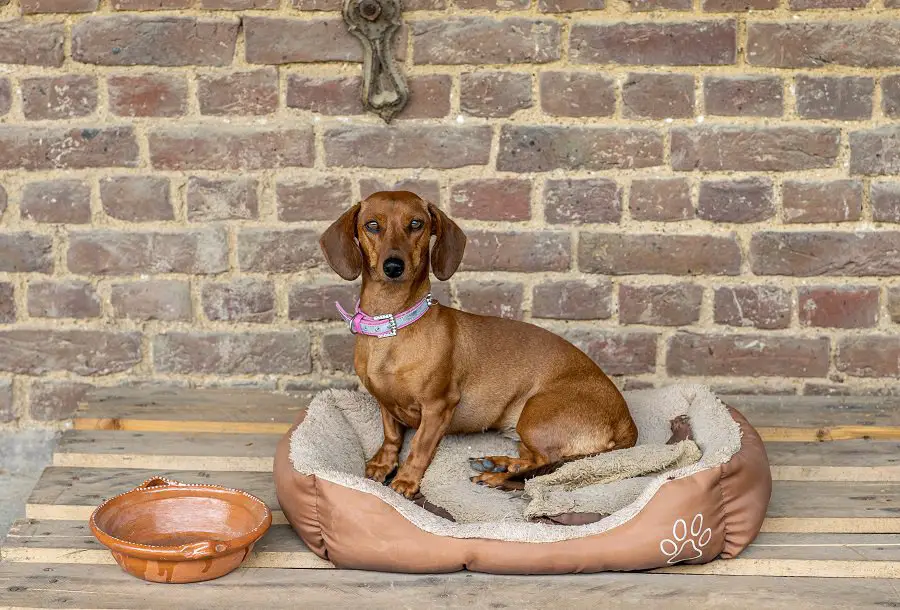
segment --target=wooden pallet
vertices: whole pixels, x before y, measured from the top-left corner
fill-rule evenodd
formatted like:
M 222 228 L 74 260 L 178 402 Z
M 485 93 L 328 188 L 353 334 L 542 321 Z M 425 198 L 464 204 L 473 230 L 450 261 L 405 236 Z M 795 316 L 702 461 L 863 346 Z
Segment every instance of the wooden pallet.
M 311 398 L 249 391 L 175 389 L 167 390 L 97 390 L 84 401 L 72 429 L 63 433 L 51 467 L 47 468 L 28 499 L 26 519 L 17 522 L 0 548 L 0 606 L 86 608 L 233 607 L 245 600 L 255 608 L 303 604 L 352 605 L 369 608 L 430 605 L 488 607 L 494 604 L 531 607 L 565 597 L 573 607 L 607 605 L 612 597 L 628 605 L 664 598 L 671 607 L 761 606 L 766 607 L 900 607 L 900 552 L 900 411 L 895 400 L 870 398 L 730 397 L 727 401 L 746 414 L 764 436 L 775 482 L 772 501 L 762 534 L 739 558 L 697 566 L 677 566 L 652 573 L 519 578 L 478 575 L 411 576 L 341 571 L 311 553 L 286 524 L 275 499 L 270 470 L 275 444 Z M 159 474 L 187 482 L 211 482 L 241 488 L 261 497 L 273 510 L 276 522 L 240 570 L 216 582 L 184 587 L 151 586 L 124 575 L 87 529 L 86 519 L 100 501 Z

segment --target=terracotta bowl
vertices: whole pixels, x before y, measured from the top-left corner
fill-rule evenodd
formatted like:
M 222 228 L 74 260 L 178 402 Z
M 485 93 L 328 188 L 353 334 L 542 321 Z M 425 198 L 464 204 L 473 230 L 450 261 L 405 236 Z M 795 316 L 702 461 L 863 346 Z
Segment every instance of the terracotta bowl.
M 110 499 L 96 509 L 90 519 L 91 530 L 100 542 L 111 550 L 113 557 L 126 572 L 147 581 L 171 583 L 199 582 L 221 577 L 239 566 L 271 525 L 272 514 L 260 499 L 241 491 L 208 484 L 185 484 L 158 477 L 146 481 L 135 489 Z

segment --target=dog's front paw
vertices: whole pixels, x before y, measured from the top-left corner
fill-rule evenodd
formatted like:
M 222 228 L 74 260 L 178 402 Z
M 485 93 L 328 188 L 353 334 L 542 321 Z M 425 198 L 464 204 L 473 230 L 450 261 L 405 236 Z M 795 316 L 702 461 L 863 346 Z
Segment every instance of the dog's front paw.
M 377 461 L 373 459 L 367 463 L 365 473 L 366 478 L 373 480 L 380 483 L 384 483 L 387 478 L 397 467 L 397 463 L 386 463 L 381 461 Z
M 391 482 L 390 486 L 393 490 L 409 499 L 413 499 L 419 491 L 420 483 L 417 481 L 398 477 Z

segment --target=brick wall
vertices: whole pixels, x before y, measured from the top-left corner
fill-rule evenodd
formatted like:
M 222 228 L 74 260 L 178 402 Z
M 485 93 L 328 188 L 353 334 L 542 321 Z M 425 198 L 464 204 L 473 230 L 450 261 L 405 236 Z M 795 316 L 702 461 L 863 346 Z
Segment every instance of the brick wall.
M 333 299 L 351 303 L 356 291 L 326 270 L 316 244 L 318 233 L 351 202 L 383 187 L 408 187 L 451 211 L 471 237 L 462 272 L 436 290 L 443 300 L 470 310 L 532 320 L 569 337 L 629 387 L 658 385 L 677 378 L 706 379 L 716 388 L 769 392 L 888 392 L 900 369 L 900 43 L 900 1 L 891 0 L 410 0 L 396 51 L 410 80 L 411 103 L 391 127 L 360 110 L 360 47 L 345 31 L 336 0 L 0 0 L 0 289 L 0 421 L 4 425 L 48 425 L 69 415 L 77 398 L 90 386 L 133 383 L 244 384 L 283 389 L 351 384 L 351 336 L 334 320 Z

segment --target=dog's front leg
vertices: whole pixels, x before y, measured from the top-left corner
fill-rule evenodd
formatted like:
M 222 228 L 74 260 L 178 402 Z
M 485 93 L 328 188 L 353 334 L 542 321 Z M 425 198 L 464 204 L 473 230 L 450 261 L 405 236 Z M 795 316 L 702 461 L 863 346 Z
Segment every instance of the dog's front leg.
M 387 477 L 398 465 L 398 458 L 403 439 L 403 425 L 382 405 L 381 412 L 383 422 L 384 436 L 383 444 L 373 457 L 367 462 L 365 474 L 367 478 L 383 483 Z
M 420 424 L 412 440 L 409 454 L 406 460 L 400 468 L 390 487 L 407 498 L 411 499 L 418 493 L 421 481 L 436 452 L 437 447 L 447 430 L 451 422 L 455 406 L 443 399 L 422 405 Z

